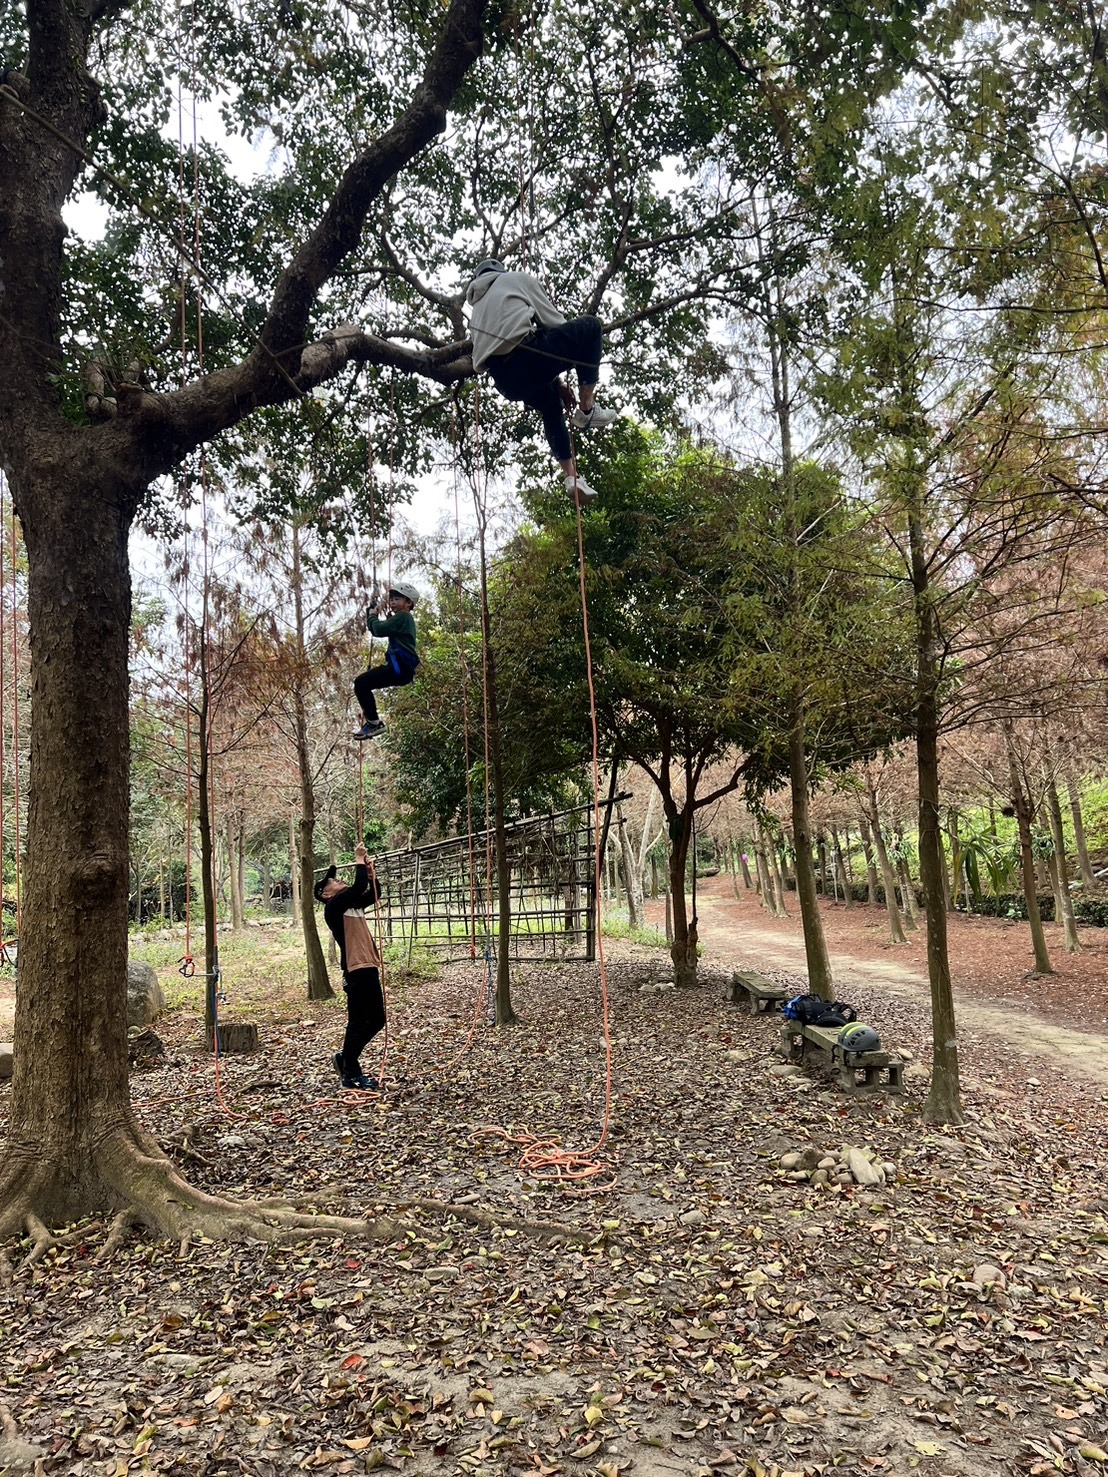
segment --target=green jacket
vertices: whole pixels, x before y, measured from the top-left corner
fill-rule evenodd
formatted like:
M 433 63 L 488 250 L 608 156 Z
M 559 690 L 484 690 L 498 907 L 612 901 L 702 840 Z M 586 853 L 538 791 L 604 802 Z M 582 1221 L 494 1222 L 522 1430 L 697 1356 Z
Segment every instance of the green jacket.
M 367 628 L 373 637 L 387 638 L 390 644 L 398 646 L 408 652 L 413 656 L 417 656 L 417 635 L 416 624 L 412 613 L 406 611 L 379 617 L 367 610 Z

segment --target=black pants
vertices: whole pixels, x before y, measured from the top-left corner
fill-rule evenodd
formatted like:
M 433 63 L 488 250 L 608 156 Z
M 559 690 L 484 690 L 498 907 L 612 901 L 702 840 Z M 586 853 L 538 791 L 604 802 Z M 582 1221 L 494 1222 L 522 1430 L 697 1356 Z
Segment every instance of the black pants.
M 351 1068 L 357 1063 L 361 1053 L 370 1040 L 384 1028 L 386 1017 L 379 971 L 375 968 L 353 970 L 344 978 L 344 988 L 347 998 L 347 1022 L 342 1051 L 345 1064 Z
M 595 386 L 599 378 L 599 367 L 602 351 L 602 323 L 594 316 L 583 316 L 551 328 L 539 328 L 529 340 L 504 356 L 493 356 L 486 363 L 497 389 L 506 399 L 520 401 L 539 412 L 542 417 L 547 441 L 556 460 L 563 462 L 570 459 L 572 452 L 564 405 L 557 381 L 559 375 L 572 368 L 576 368 L 579 386 Z
M 388 687 L 406 685 L 413 680 L 414 675 L 400 675 L 393 666 L 387 663 L 369 669 L 354 679 L 353 685 L 356 698 L 366 719 L 370 721 L 377 721 L 379 717 L 375 697 L 375 690 Z

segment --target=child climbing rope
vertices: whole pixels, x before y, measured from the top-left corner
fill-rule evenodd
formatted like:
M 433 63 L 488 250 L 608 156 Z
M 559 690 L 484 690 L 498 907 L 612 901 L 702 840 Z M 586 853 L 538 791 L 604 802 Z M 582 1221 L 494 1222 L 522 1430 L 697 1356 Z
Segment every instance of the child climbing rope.
M 597 406 L 594 399 L 602 350 L 602 323 L 591 314 L 568 320 L 555 307 L 539 281 L 528 272 L 508 271 L 500 261 L 490 259 L 479 264 L 465 294 L 470 316 L 474 371 L 486 367 L 499 393 L 506 399 L 519 401 L 540 412 L 550 450 L 562 468 L 566 490 L 580 502 L 592 502 L 598 494 L 577 472 L 565 413 L 571 410 L 570 423 L 576 430 L 603 429 L 617 419 L 618 412 Z M 558 376 L 576 367 L 580 402 L 576 410 L 572 390 Z
M 416 626 L 412 613 L 419 597 L 418 591 L 410 584 L 398 583 L 389 587 L 387 605 L 390 614 L 384 615 L 381 605 L 366 607 L 367 628 L 372 636 L 388 638 L 388 645 L 384 663 L 366 670 L 354 680 L 353 687 L 363 715 L 363 724 L 353 736 L 357 741 L 366 740 L 382 732 L 385 726 L 378 713 L 374 691 L 386 687 L 407 685 L 413 681 L 419 662 L 416 646 Z
M 348 887 L 336 878 L 336 867 L 332 866 L 313 890 L 315 898 L 324 904 L 324 919 L 338 945 L 347 1001 L 347 1023 L 342 1050 L 333 1057 L 333 1065 L 340 1075 L 343 1088 L 373 1091 L 378 1089 L 378 1080 L 363 1074 L 359 1058 L 366 1045 L 385 1026 L 385 1009 L 380 975 L 381 959 L 363 910 L 380 898 L 380 888 L 374 877 L 371 882 L 366 847 L 360 842 L 355 849 L 356 868 L 352 885 Z

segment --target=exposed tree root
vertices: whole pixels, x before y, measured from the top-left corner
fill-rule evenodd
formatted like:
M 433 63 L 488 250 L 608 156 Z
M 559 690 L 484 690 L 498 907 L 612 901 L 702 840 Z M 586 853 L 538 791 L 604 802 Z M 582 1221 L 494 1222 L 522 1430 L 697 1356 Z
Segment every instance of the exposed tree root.
M 565 1223 L 528 1220 L 478 1208 L 434 1199 L 412 1198 L 401 1202 L 390 1203 L 390 1208 L 399 1210 L 410 1206 L 431 1211 L 444 1216 L 452 1216 L 486 1228 L 503 1227 L 547 1241 L 562 1239 L 589 1242 L 597 1239 L 602 1233 L 593 1228 L 582 1228 Z
M 87 1172 L 80 1186 L 63 1199 L 56 1189 L 64 1174 L 48 1155 L 11 1152 L 0 1182 L 0 1238 L 29 1237 L 32 1244 L 20 1267 L 32 1267 L 54 1247 L 73 1239 L 89 1239 L 90 1224 L 59 1234 L 48 1229 L 47 1220 L 69 1221 L 107 1207 L 114 1215 L 98 1259 L 112 1255 L 132 1228 L 140 1225 L 154 1236 L 177 1242 L 183 1253 L 195 1239 L 290 1244 L 312 1239 L 397 1240 L 403 1227 L 384 1216 L 372 1220 L 303 1212 L 284 1200 L 233 1200 L 205 1193 L 187 1182 L 159 1146 L 126 1117 L 98 1138 L 94 1146 L 95 1179 L 90 1186 Z M 0 1278 L 10 1279 L 14 1272 L 9 1259 L 0 1252 Z

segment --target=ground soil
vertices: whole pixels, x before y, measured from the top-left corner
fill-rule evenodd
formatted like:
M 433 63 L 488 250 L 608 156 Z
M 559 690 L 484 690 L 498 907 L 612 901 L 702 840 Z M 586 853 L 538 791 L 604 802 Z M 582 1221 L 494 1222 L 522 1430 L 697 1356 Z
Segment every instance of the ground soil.
M 511 985 L 520 1023 L 499 1032 L 488 1024 L 484 970 L 462 964 L 428 981 L 390 970 L 390 1038 L 380 1094 L 341 1094 L 329 1062 L 341 1036 L 342 1000 L 312 1005 L 284 981 L 297 936 L 257 930 L 254 974 L 225 970 L 226 1011 L 259 1022 L 260 1052 L 215 1063 L 200 1046 L 200 1013 L 168 968 L 177 1004 L 157 1025 L 167 1057 L 132 1077 L 135 1109 L 195 1184 L 218 1195 L 282 1195 L 347 1215 L 403 1214 L 407 1229 L 387 1246 L 334 1240 L 284 1249 L 202 1243 L 183 1251 L 135 1235 L 102 1264 L 103 1223 L 91 1222 L 0 1294 L 0 1471 L 87 1476 L 145 1470 L 190 1477 L 388 1470 L 419 1473 L 818 1477 L 829 1472 L 934 1477 L 1108 1473 L 1108 1208 L 1102 1039 L 1106 974 L 1100 945 L 1068 960 L 1049 988 L 1024 978 L 1032 960 L 1021 925 L 952 920 L 966 1123 L 938 1128 L 923 1121 L 930 1031 L 921 943 L 888 949 L 879 913 L 826 909 L 838 990 L 914 1061 L 904 1097 L 843 1095 L 823 1076 L 779 1076 L 776 1024 L 725 999 L 731 969 L 756 968 L 803 987 L 798 920 L 771 920 L 724 877 L 701 883 L 702 986 L 668 990 L 666 952 L 608 940 L 605 964 L 516 965 Z M 787 1150 L 867 1148 L 894 1167 L 885 1186 L 818 1188 L 781 1168 Z M 539 1142 L 575 1152 L 573 1177 L 552 1181 L 528 1153 Z M 566 1226 L 552 1241 L 527 1232 L 538 1221 Z M 415 1202 L 450 1202 L 454 1216 Z M 0 1133 L 9 1090 L 0 1084 Z

